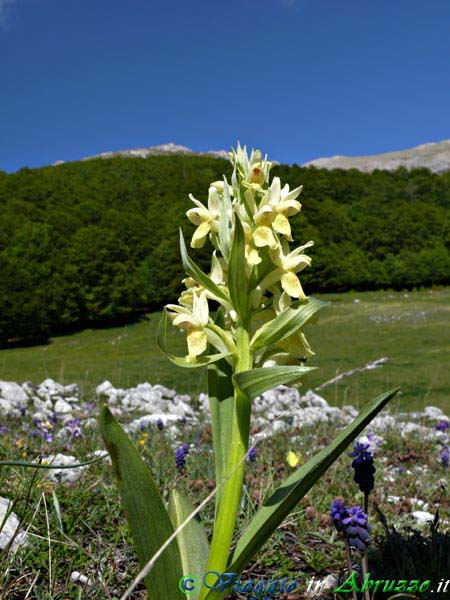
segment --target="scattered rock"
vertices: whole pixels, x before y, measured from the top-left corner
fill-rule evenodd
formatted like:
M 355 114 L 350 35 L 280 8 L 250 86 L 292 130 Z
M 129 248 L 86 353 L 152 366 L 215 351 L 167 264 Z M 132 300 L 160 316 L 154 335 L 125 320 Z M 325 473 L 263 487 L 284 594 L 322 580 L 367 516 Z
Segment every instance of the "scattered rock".
M 78 468 L 48 469 L 47 472 L 47 477 L 50 482 L 61 484 L 72 483 L 78 480 L 81 477 L 83 469 L 87 467 L 76 467 Z M 43 457 L 42 462 L 54 465 L 61 465 L 65 466 L 70 465 L 75 465 L 80 464 L 74 456 L 59 454 Z
M 433 521 L 434 519 L 434 515 L 429 512 L 425 511 L 415 511 L 411 513 L 411 515 L 416 521 L 418 526 L 422 526 L 426 525 L 429 521 Z
M 20 546 L 26 544 L 28 537 L 26 531 L 19 531 L 20 522 L 17 516 L 14 512 L 11 511 L 5 522 L 5 517 L 9 510 L 12 504 L 12 502 L 6 498 L 0 497 L 0 526 L 3 524 L 0 531 L 0 547 L 3 551 L 14 537 L 14 540 L 11 545 L 11 550 L 14 554 Z

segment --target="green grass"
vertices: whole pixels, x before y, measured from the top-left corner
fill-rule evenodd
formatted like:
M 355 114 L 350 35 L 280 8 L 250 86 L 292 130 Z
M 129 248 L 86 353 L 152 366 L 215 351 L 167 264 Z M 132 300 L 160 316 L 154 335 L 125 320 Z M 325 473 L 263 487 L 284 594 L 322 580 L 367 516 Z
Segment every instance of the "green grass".
M 405 293 L 396 292 L 374 292 L 325 295 L 320 297 L 332 302 L 331 307 L 323 310 L 319 318 L 319 325 L 310 327 L 307 333 L 309 341 L 317 354 L 308 363 L 319 368 L 305 381 L 304 388 L 315 387 L 341 373 L 387 356 L 391 361 L 381 368 L 351 376 L 332 386 L 326 388 L 320 393 L 331 403 L 357 405 L 390 388 L 400 386 L 401 394 L 395 405 L 407 409 L 419 409 L 431 404 L 446 409 L 449 404 L 450 378 L 448 367 L 450 360 L 450 289 Z M 206 379 L 203 370 L 185 370 L 173 366 L 156 347 L 155 338 L 159 314 L 151 314 L 142 322 L 118 328 L 87 330 L 75 334 L 53 338 L 48 345 L 0 351 L 0 378 L 6 380 L 40 382 L 49 376 L 63 383 L 80 382 L 84 394 L 90 395 L 98 384 L 108 378 L 116 387 L 130 387 L 140 382 L 161 383 L 182 393 L 196 394 L 206 390 Z M 170 325 L 169 330 L 169 343 L 178 353 L 185 354 L 183 336 Z
M 22 600 L 26 597 L 42 600 L 118 599 L 137 573 L 138 567 L 111 468 L 103 462 L 88 467 L 78 482 L 71 485 L 49 484 L 44 473 L 15 467 L 3 467 L 0 472 L 1 495 L 17 500 L 14 510 L 22 520 L 21 528 L 29 528 L 30 543 L 13 557 L 0 552 L 0 587 L 2 600 Z M 370 563 L 380 579 L 421 579 L 448 577 L 450 565 L 450 503 L 444 485 L 449 472 L 438 461 L 440 447 L 434 440 L 426 442 L 412 435 L 404 440 L 394 427 L 386 436 L 387 442 L 375 459 L 377 474 L 369 510 L 373 542 L 369 552 Z M 331 573 L 344 574 L 345 563 L 344 544 L 329 523 L 330 502 L 338 496 L 344 496 L 348 505 L 362 504 L 362 496 L 354 482 L 348 452 L 344 452 L 303 499 L 263 548 L 241 578 L 271 581 L 284 577 L 299 581 L 303 592 L 310 577 L 322 578 Z M 133 437 L 150 468 L 156 483 L 164 498 L 173 485 L 187 493 L 195 505 L 204 499 L 213 487 L 214 468 L 211 458 L 211 432 L 207 425 L 200 423 L 196 428 L 184 428 L 182 440 L 192 442 L 197 439 L 198 445 L 190 451 L 184 471 L 176 472 L 174 454 L 166 431 L 154 428 Z M 332 424 L 319 423 L 315 426 L 279 434 L 258 444 L 256 463 L 248 464 L 237 531 L 242 531 L 255 511 L 293 470 L 286 463 L 286 452 L 294 448 L 306 460 L 332 439 L 338 431 Z M 69 442 L 70 448 L 62 448 L 67 442 L 57 440 L 48 447 L 41 438 L 34 440 L 21 426 L 24 419 L 9 416 L 5 421 L 10 429 L 0 437 L 0 446 L 3 457 L 35 459 L 39 455 L 62 450 L 83 459 L 90 450 L 103 447 L 98 430 L 89 430 L 86 436 Z M 440 505 L 441 529 L 435 535 L 425 526 L 420 533 L 409 528 L 408 514 L 417 507 L 407 503 L 411 497 L 427 502 L 431 513 Z M 88 576 L 94 585 L 82 588 L 68 579 L 74 569 Z M 214 509 L 211 501 L 202 512 L 202 520 L 210 535 Z M 386 532 L 374 506 L 379 507 L 389 526 Z M 391 493 L 403 499 L 394 505 L 386 499 Z M 145 600 L 145 594 L 141 585 L 133 600 Z M 375 600 L 386 600 L 386 596 L 377 595 Z M 304 593 L 294 597 L 304 600 Z M 355 565 L 359 555 L 354 553 Z M 394 524 L 398 534 L 391 529 Z

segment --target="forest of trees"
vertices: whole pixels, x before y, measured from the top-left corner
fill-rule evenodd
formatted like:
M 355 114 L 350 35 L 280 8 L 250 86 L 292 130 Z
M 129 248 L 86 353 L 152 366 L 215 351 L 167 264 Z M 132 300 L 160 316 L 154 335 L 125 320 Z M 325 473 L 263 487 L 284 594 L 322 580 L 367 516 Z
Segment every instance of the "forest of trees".
M 209 157 L 176 155 L 141 158 L 98 159 L 35 169 L 24 168 L 13 174 L 0 173 L 1 226 L 0 231 L 0 345 L 4 346 L 15 341 L 41 341 L 50 334 L 89 324 L 99 325 L 126 321 L 176 299 L 183 274 L 179 256 L 177 230 L 181 226 L 189 238 L 193 229 L 185 217 L 186 210 L 192 207 L 188 192 L 206 202 L 209 183 L 231 173 L 228 161 Z M 425 169 L 385 171 L 369 173 L 278 165 L 271 171 L 293 187 L 303 184 L 301 213 L 292 218 L 293 237 L 298 244 L 314 239 L 315 245 L 308 253 L 313 257 L 313 266 L 301 274 L 306 293 L 387 288 L 402 289 L 450 284 L 450 172 L 438 175 Z M 194 252 L 196 261 L 207 268 L 209 248 Z

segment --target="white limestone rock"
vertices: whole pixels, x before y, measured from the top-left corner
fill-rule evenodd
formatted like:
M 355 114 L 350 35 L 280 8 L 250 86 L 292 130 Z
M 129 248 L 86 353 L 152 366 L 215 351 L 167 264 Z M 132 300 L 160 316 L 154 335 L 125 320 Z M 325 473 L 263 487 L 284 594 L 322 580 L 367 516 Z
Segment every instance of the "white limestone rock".
M 433 521 L 434 519 L 434 515 L 429 512 L 425 511 L 414 511 L 410 514 L 415 520 L 417 525 L 420 526 L 426 526 L 429 521 Z
M 3 522 L 0 532 L 0 547 L 3 551 L 14 537 L 14 540 L 11 545 L 11 550 L 14 554 L 19 547 L 27 543 L 28 534 L 24 531 L 19 531 L 20 522 L 17 516 L 14 512 L 11 512 L 5 522 L 5 517 L 9 510 L 12 504 L 12 501 L 6 498 L 0 497 L 0 527 Z
M 60 398 L 55 402 L 54 407 L 54 412 L 55 412 L 60 415 L 63 414 L 67 415 L 72 413 L 74 408 L 73 407 L 73 406 L 66 401 L 61 398 Z
M 107 380 L 106 380 L 96 388 L 96 394 L 100 396 L 109 396 L 113 393 L 114 389 L 113 385 Z
M 22 386 L 15 382 L 5 381 L 0 381 L 0 414 L 7 415 L 7 414 L 20 415 L 20 409 L 26 408 L 29 399 L 27 393 L 23 390 Z
M 428 418 L 434 420 L 444 420 L 443 417 L 445 416 L 442 410 L 436 407 L 432 406 L 427 406 L 424 410 L 422 414 L 423 417 Z
M 82 471 L 87 467 L 83 466 L 84 467 L 58 469 L 58 468 L 46 470 L 46 476 L 48 480 L 54 483 L 62 484 L 73 483 L 82 477 Z M 74 456 L 59 454 L 43 457 L 42 462 L 54 465 L 61 465 L 65 466 L 70 465 L 75 465 L 79 464 L 77 460 Z

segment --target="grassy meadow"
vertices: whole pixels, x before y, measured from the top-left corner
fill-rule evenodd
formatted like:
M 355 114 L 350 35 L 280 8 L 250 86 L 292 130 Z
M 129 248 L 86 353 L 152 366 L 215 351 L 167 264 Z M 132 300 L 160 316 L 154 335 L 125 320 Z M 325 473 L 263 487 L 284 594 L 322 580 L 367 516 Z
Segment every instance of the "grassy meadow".
M 29 535 L 29 543 L 13 555 L 0 551 L 0 599 L 5 600 L 82 600 L 118 600 L 136 575 L 138 566 L 111 469 L 105 460 L 88 466 L 75 484 L 51 483 L 43 470 L 7 465 L 0 466 L 1 495 L 14 501 L 14 510 Z M 353 375 L 318 392 L 331 402 L 354 405 L 374 397 L 377 393 L 396 386 L 402 387 L 402 395 L 391 403 L 391 408 L 419 409 L 431 403 L 449 412 L 450 289 L 407 293 L 375 292 L 324 296 L 332 305 L 322 312 L 318 326 L 312 326 L 307 335 L 318 356 L 310 361 L 319 367 L 304 386 L 314 388 L 339 374 L 383 357 L 390 359 L 383 367 Z M 450 508 L 448 492 L 448 468 L 441 459 L 442 447 L 432 420 L 422 420 L 430 435 L 425 439 L 414 433 L 403 438 L 396 426 L 385 432 L 386 442 L 375 456 L 376 474 L 369 509 L 372 543 L 369 549 L 369 565 L 376 578 L 431 580 L 434 587 L 450 574 Z M 154 339 L 159 315 L 153 313 L 141 322 L 121 328 L 90 330 L 52 339 L 49 345 L 0 351 L 0 379 L 39 382 L 49 376 L 64 383 L 80 382 L 86 399 L 92 398 L 95 387 L 107 378 L 116 386 L 128 387 L 144 381 L 163 384 L 191 395 L 206 389 L 204 373 L 177 369 L 159 352 Z M 354 480 L 347 449 L 305 496 L 242 575 L 241 580 L 273 580 L 284 577 L 298 581 L 300 586 L 292 598 L 307 599 L 307 583 L 334 574 L 345 580 L 345 543 L 330 525 L 330 504 L 336 497 L 344 496 L 348 506 L 364 502 Z M 132 436 L 165 499 L 173 485 L 187 493 L 196 505 L 215 487 L 211 427 L 201 416 L 196 426 L 186 425 L 174 441 L 165 428 L 150 427 Z M 286 462 L 287 451 L 296 451 L 301 463 L 330 442 L 340 430 L 334 423 L 317 423 L 298 430 L 281 431 L 257 445 L 256 461 L 248 463 L 236 532 L 244 530 L 252 515 L 293 470 Z M 0 431 L 1 460 L 36 460 L 60 452 L 85 460 L 92 451 L 105 448 L 97 426 L 86 430 L 82 420 L 80 436 L 69 438 L 56 435 L 65 427 L 61 419 L 55 423 L 53 439 L 33 435 L 32 414 L 4 417 Z M 415 510 L 427 510 L 434 514 L 439 506 L 437 520 L 416 528 L 411 513 Z M 183 468 L 177 470 L 174 449 L 185 441 L 192 447 Z M 210 535 L 214 512 L 212 501 L 203 509 L 201 518 Z M 171 327 L 169 336 L 172 347 L 183 353 L 183 338 Z M 144 600 L 147 594 L 141 584 L 130 598 Z M 376 593 L 371 600 L 387 600 L 389 594 Z M 228 599 L 243 600 L 250 594 L 232 594 Z M 332 594 L 320 594 L 321 600 L 332 600 Z M 82 574 L 85 580 L 74 580 L 74 573 Z M 430 594 L 420 595 L 423 600 L 437 596 Z M 98 418 L 96 405 L 91 416 Z
M 308 363 L 319 368 L 304 382 L 305 388 L 314 388 L 342 373 L 384 357 L 390 361 L 380 368 L 353 375 L 325 388 L 320 393 L 331 403 L 356 405 L 387 389 L 399 386 L 402 391 L 394 405 L 409 410 L 422 408 L 427 405 L 435 405 L 445 410 L 450 404 L 450 288 L 406 293 L 381 291 L 320 295 L 322 299 L 330 301 L 331 305 L 320 313 L 318 325 L 310 326 L 306 334 L 316 354 Z M 138 323 L 107 329 L 89 329 L 70 335 L 55 337 L 46 345 L 0 351 L 0 379 L 38 383 L 48 377 L 64 383 L 79 383 L 85 396 L 90 396 L 98 384 L 108 378 L 116 387 L 130 387 L 142 382 L 159 383 L 193 395 L 206 390 L 206 378 L 203 370 L 186 370 L 173 366 L 157 348 L 155 338 L 160 315 L 154 312 Z M 168 341 L 174 353 L 185 354 L 183 335 L 169 324 Z

